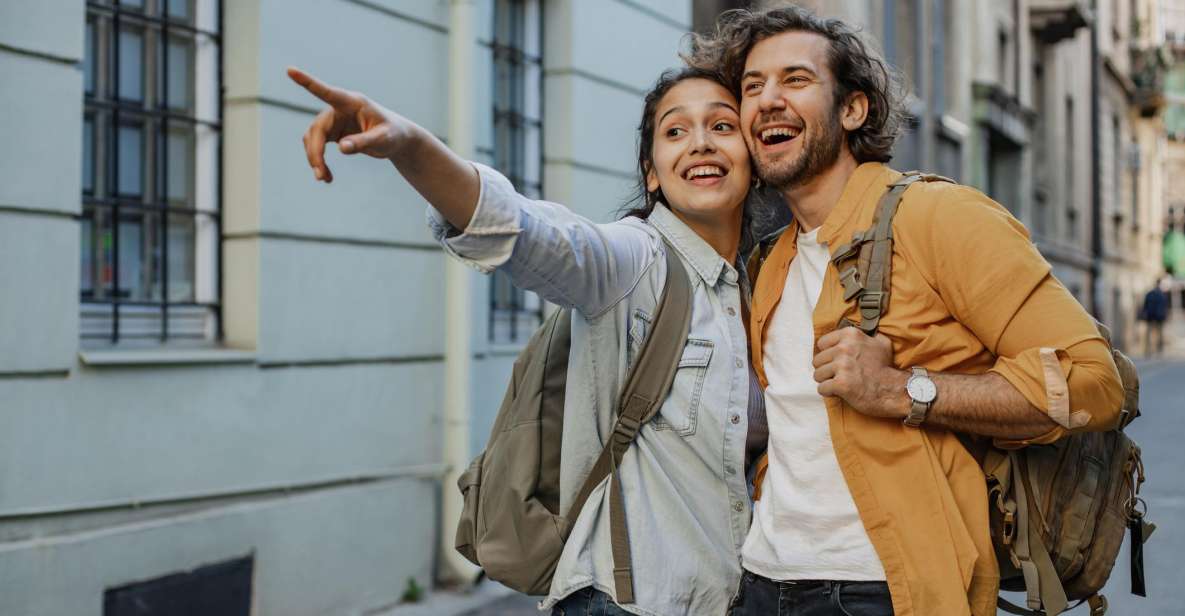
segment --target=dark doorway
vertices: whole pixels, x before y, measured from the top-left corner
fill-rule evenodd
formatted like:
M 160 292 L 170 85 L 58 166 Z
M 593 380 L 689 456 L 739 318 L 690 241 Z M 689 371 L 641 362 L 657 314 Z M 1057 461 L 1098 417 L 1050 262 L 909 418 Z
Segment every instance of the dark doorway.
M 201 567 L 191 571 L 175 573 L 157 578 L 108 589 L 104 593 L 104 616 L 250 616 L 253 570 L 253 556 Z

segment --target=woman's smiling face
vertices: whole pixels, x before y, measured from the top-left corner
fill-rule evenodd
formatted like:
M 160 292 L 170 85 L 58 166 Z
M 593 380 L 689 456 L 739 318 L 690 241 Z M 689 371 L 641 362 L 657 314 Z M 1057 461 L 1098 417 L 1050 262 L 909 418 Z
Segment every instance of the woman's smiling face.
M 725 217 L 738 216 L 750 186 L 751 173 L 747 146 L 740 131 L 737 100 L 723 86 L 708 79 L 690 78 L 676 84 L 663 97 L 656 107 L 651 166 L 646 177 L 647 189 L 652 192 L 661 188 L 668 207 L 681 217 L 713 224 Z

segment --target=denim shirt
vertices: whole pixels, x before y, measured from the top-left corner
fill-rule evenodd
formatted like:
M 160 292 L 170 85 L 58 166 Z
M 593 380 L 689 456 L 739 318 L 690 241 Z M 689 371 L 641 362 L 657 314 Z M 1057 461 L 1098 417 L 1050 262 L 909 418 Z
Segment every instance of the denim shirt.
M 665 239 L 674 247 L 693 285 L 690 333 L 669 396 L 626 453 L 620 468 L 634 576 L 635 602 L 621 607 L 640 615 L 723 615 L 740 582 L 740 551 L 750 524 L 751 506 L 744 469 L 750 383 L 746 331 L 742 322 L 742 299 L 748 288 L 742 274 L 665 207 L 658 204 L 648 219 L 629 218 L 609 224 L 595 224 L 554 203 L 532 200 L 520 195 L 504 177 L 488 167 L 476 164 L 482 182 L 478 205 L 466 230 L 461 234 L 429 207 L 429 224 L 447 252 L 483 272 L 505 271 L 519 287 L 535 291 L 550 302 L 573 309 L 571 353 L 566 391 L 561 464 L 561 512 L 566 512 L 613 428 L 619 394 L 628 369 L 652 319 L 666 277 Z M 570 533 L 546 598 L 539 605 L 547 610 L 572 592 L 591 586 L 614 597 L 607 478 L 591 495 Z

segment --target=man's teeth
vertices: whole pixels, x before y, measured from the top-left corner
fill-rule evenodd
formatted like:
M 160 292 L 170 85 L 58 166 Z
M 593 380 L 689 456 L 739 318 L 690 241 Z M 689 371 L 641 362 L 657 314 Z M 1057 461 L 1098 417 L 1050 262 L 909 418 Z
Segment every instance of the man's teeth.
M 767 142 L 776 137 L 786 137 L 787 139 L 795 137 L 799 132 L 798 130 L 787 127 L 776 127 L 764 129 L 760 134 L 760 138 L 763 142 Z
M 723 170 L 720 167 L 711 165 L 693 167 L 684 174 L 687 179 L 693 179 L 698 177 L 715 176 L 724 176 Z

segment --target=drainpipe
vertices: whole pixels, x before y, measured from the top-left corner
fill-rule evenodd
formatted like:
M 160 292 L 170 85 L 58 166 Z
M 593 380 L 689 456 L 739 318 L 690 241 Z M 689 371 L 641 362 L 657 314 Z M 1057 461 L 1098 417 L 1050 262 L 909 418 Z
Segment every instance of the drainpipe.
M 1101 321 L 1102 315 L 1100 297 L 1100 281 L 1102 274 L 1103 251 L 1102 242 L 1101 165 L 1100 116 L 1100 64 L 1098 0 L 1092 0 L 1091 7 L 1090 42 L 1090 81 L 1091 97 L 1090 111 L 1091 133 L 1091 207 L 1090 211 L 1091 221 L 1090 249 L 1091 259 L 1090 284 L 1090 311 L 1095 318 Z
M 472 324 L 470 274 L 467 268 L 455 259 L 445 256 L 445 323 L 444 436 L 443 456 L 446 469 L 442 484 L 439 577 L 444 582 L 468 584 L 475 581 L 479 570 L 454 549 L 454 534 L 463 504 L 456 482 L 470 462 L 470 436 L 471 328 Z M 462 158 L 470 161 L 475 157 L 474 78 L 474 0 L 450 0 L 448 76 L 448 138 L 451 149 Z

